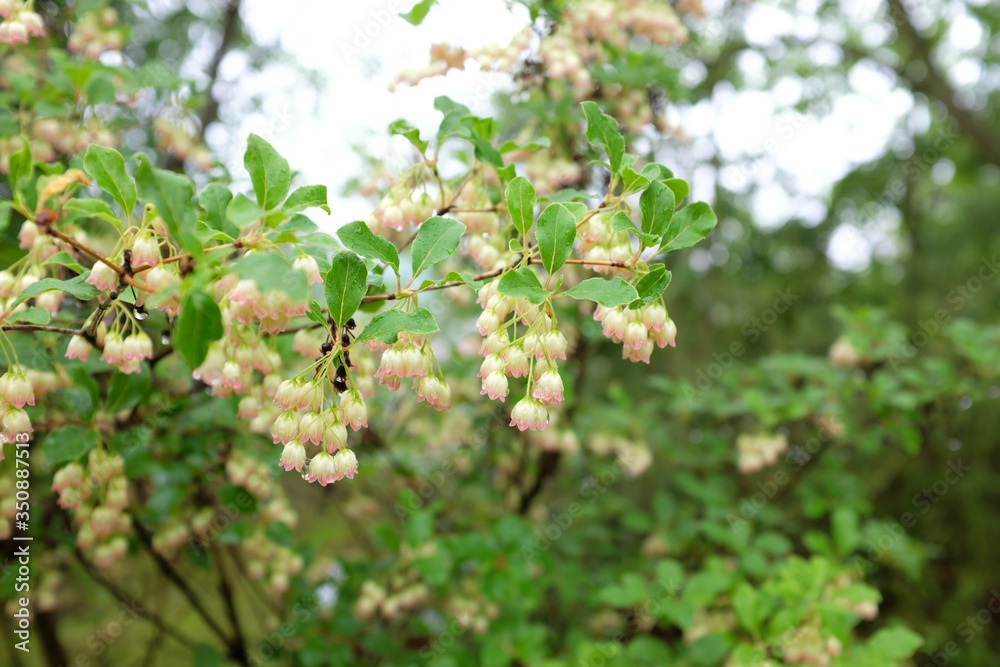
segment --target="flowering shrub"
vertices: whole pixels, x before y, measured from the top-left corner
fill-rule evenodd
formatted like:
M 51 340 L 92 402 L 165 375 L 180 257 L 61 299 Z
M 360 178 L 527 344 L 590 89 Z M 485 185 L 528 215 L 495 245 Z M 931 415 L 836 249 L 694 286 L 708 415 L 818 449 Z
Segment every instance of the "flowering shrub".
M 183 80 L 165 53 L 187 49 L 214 24 L 204 7 L 169 9 L 119 3 L 0 0 L 0 233 L 0 342 L 6 363 L 0 381 L 0 545 L 32 528 L 38 555 L 31 584 L 33 609 L 54 665 L 106 654 L 114 664 L 151 655 L 165 664 L 322 664 L 647 665 L 903 665 L 922 643 L 899 590 L 918 586 L 935 550 L 907 531 L 909 505 L 875 508 L 873 488 L 890 488 L 898 460 L 934 459 L 934 438 L 957 401 L 994 399 L 997 330 L 958 319 L 940 330 L 936 352 L 904 368 L 894 352 L 906 342 L 898 324 L 878 310 L 838 311 L 836 325 L 809 311 L 810 354 L 770 341 L 780 354 L 714 357 L 728 321 L 727 289 L 755 308 L 763 250 L 746 251 L 735 270 L 703 273 L 691 267 L 738 253 L 746 211 L 720 189 L 714 195 L 722 230 L 711 207 L 691 197 L 692 161 L 664 158 L 698 152 L 668 120 L 671 103 L 706 93 L 681 84 L 666 54 L 698 38 L 700 3 L 641 0 L 525 1 L 532 22 L 507 45 L 471 50 L 435 44 L 429 66 L 399 74 L 391 86 L 414 85 L 454 70 L 493 71 L 512 77 L 490 115 L 441 95 L 436 131 L 398 120 L 387 129 L 409 157 L 401 171 L 371 155 L 351 187 L 370 201 L 370 216 L 350 222 L 331 207 L 326 186 L 307 184 L 269 142 L 253 133 L 240 148 L 250 188 L 236 188 L 202 140 L 216 103 L 212 86 Z M 139 590 L 143 621 L 120 641 L 91 625 Z M 238 40 L 239 2 L 225 4 L 217 63 Z M 803 301 L 821 303 L 831 281 L 803 272 L 786 279 L 795 287 L 822 284 Z M 17 611 L 16 578 L 1 571 L 6 616 Z M 404 16 L 417 24 L 435 2 L 424 0 Z M 31 488 L 30 511 L 17 494 Z

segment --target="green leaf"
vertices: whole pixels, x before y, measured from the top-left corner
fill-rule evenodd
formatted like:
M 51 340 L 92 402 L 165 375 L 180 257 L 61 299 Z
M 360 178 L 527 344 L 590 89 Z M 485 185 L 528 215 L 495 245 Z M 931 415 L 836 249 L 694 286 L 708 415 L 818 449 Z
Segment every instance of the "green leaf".
M 389 129 L 392 135 L 398 135 L 406 138 L 423 154 L 428 145 L 427 141 L 421 140 L 420 136 L 419 129 L 415 127 L 405 120 L 399 119 L 390 124 Z
M 129 374 L 119 373 L 114 373 L 110 383 L 107 396 L 106 407 L 107 412 L 112 414 L 123 410 L 127 410 L 137 405 L 148 396 L 151 388 L 151 374 L 144 369 L 142 372 Z
M 481 288 L 485 283 L 485 282 L 474 279 L 470 273 L 450 271 L 446 276 L 445 281 L 448 282 L 461 281 L 471 288 L 477 290 Z
M 586 137 L 591 144 L 603 146 L 607 152 L 611 169 L 614 174 L 619 174 L 625 150 L 625 144 L 624 139 L 618 129 L 617 121 L 600 110 L 596 103 L 588 101 L 581 104 L 587 121 Z
M 531 183 L 524 177 L 516 177 L 509 184 L 505 192 L 508 212 L 515 227 L 522 236 L 526 236 L 534 222 L 534 208 L 536 204 L 536 197 L 535 190 Z
M 571 255 L 576 237 L 576 219 L 572 212 L 562 204 L 552 204 L 543 210 L 538 219 L 536 234 L 540 256 L 544 266 L 550 275 L 560 268 Z
M 325 293 L 328 310 L 335 323 L 342 325 L 354 314 L 360 305 L 367 290 L 367 280 L 368 272 L 363 261 L 355 253 L 348 251 L 342 251 L 333 256 L 331 263 L 331 268 L 325 278 Z
M 75 460 L 86 454 L 98 444 L 98 436 L 93 430 L 78 426 L 66 426 L 48 433 L 42 445 L 42 453 L 47 463 L 51 466 Z
M 620 277 L 615 276 L 610 279 L 594 278 L 585 280 L 568 290 L 564 294 L 578 300 L 592 300 L 606 307 L 614 307 L 636 300 L 638 295 L 635 288 Z
M 300 236 L 298 240 L 299 244 L 310 246 L 327 250 L 338 251 L 343 250 L 342 245 L 335 239 L 329 235 L 324 233 L 315 233 L 304 236 Z
M 34 162 L 31 154 L 29 142 L 22 138 L 22 150 L 11 153 L 8 158 L 8 172 L 7 177 L 12 191 L 17 191 L 27 186 L 33 181 L 34 167 Z M 28 182 L 24 185 L 20 184 L 23 181 Z
M 675 202 L 680 203 L 689 195 L 689 186 L 684 180 L 673 178 L 665 180 L 664 184 L 673 191 L 675 196 Z
M 657 237 L 663 235 L 674 213 L 675 200 L 673 191 L 665 185 L 657 181 L 652 181 L 640 197 L 640 208 L 642 216 L 641 229 L 644 233 Z
M 30 298 L 51 290 L 63 290 L 82 301 L 92 299 L 104 293 L 84 281 L 89 276 L 89 272 L 64 281 L 51 278 L 46 278 L 32 284 L 23 290 L 16 301 L 9 308 L 15 307 Z
M 282 210 L 285 215 L 289 217 L 299 213 L 309 208 L 320 208 L 330 215 L 331 211 L 328 202 L 327 189 L 325 185 L 310 185 L 300 187 L 293 191 L 282 206 Z
M 320 325 L 325 326 L 327 325 L 327 316 L 322 312 L 322 308 L 319 303 L 314 300 L 309 303 L 309 309 L 306 313 L 307 318 Z
M 258 205 L 265 210 L 270 210 L 278 206 L 284 199 L 289 189 L 291 181 L 291 171 L 287 160 L 280 156 L 270 144 L 260 137 L 251 133 L 248 138 L 248 145 L 244 157 L 244 165 L 250 175 Z
M 89 79 L 84 90 L 87 100 L 92 104 L 99 104 L 113 102 L 115 98 L 115 86 L 110 76 L 102 72 L 98 71 L 93 74 Z
M 643 276 L 636 282 L 635 287 L 638 297 L 637 301 L 630 304 L 630 308 L 634 309 L 651 302 L 655 300 L 661 296 L 671 281 L 672 275 L 663 264 L 654 264 L 649 267 L 649 273 Z
M 83 267 L 72 257 L 65 251 L 61 251 L 42 262 L 42 266 L 51 265 L 58 265 L 67 267 L 79 273 L 84 271 Z
M 202 253 L 202 246 L 196 235 L 198 224 L 194 201 L 195 197 L 193 183 L 185 176 L 164 170 L 153 168 L 145 156 L 140 153 L 137 157 L 139 164 L 136 170 L 136 181 L 140 195 L 145 202 L 155 205 L 157 212 L 164 221 L 173 240 L 179 243 L 182 249 L 197 256 Z
M 663 165 L 656 163 L 651 163 L 644 166 L 640 173 L 642 177 L 651 182 L 653 181 L 670 179 L 673 175 L 669 169 Z
M 398 309 L 394 309 L 377 314 L 357 338 L 356 342 L 362 342 L 377 339 L 387 344 L 394 344 L 398 337 L 399 333 L 404 331 L 416 334 L 428 334 L 436 332 L 439 328 L 430 311 L 422 306 L 410 313 L 406 313 Z
M 41 307 L 35 306 L 14 314 L 11 317 L 12 321 L 32 324 L 45 325 L 51 321 L 51 315 L 47 310 Z
M 338 229 L 337 236 L 345 247 L 363 257 L 372 258 L 391 265 L 398 275 L 399 263 L 398 253 L 394 245 L 389 241 L 373 233 L 364 221 L 358 220 L 347 224 Z
M 892 660 L 902 660 L 910 657 L 925 642 L 921 636 L 904 627 L 894 627 L 879 629 L 868 641 L 866 648 L 867 654 Z
M 275 229 L 281 232 L 292 232 L 309 233 L 317 231 L 318 227 L 310 218 L 300 214 L 293 216 L 288 220 L 279 225 Z
M 635 225 L 626 213 L 620 211 L 615 213 L 611 221 L 612 227 L 615 232 L 619 232 L 626 231 L 634 233 L 638 231 Z
M 526 298 L 530 303 L 538 304 L 545 300 L 551 293 L 543 288 L 536 274 L 528 267 L 522 267 L 503 273 L 497 282 L 497 289 L 499 293 L 515 298 Z
M 466 228 L 463 224 L 447 218 L 436 216 L 429 219 L 422 223 L 412 245 L 411 257 L 412 267 L 412 277 L 414 278 L 428 268 L 450 256 L 457 248 Z
M 9 225 L 11 214 L 10 201 L 0 200 L 0 232 L 3 232 Z
M 211 342 L 221 338 L 224 332 L 220 309 L 214 298 L 201 290 L 195 290 L 184 296 L 173 330 L 173 342 L 174 348 L 185 363 L 193 369 L 199 366 L 205 359 Z
M 123 210 L 127 216 L 131 216 L 137 200 L 137 193 L 135 181 L 125 173 L 124 158 L 117 150 L 93 144 L 88 147 L 84 157 L 84 169 L 103 191 L 107 192 Z
M 282 291 L 289 295 L 294 301 L 299 302 L 305 299 L 307 291 L 307 279 L 302 272 L 293 269 L 290 261 L 278 251 L 259 251 L 246 254 L 233 264 L 233 268 L 238 277 L 242 279 L 252 279 L 257 283 L 261 292 L 276 291 Z
M 122 223 L 118 217 L 106 203 L 98 199 L 84 198 L 76 198 L 68 200 L 65 204 L 63 208 L 68 211 L 78 211 L 82 213 L 87 217 L 96 218 L 106 221 L 110 223 L 120 230 Z
M 239 228 L 231 223 L 227 215 L 227 209 L 233 198 L 232 192 L 226 187 L 219 183 L 211 183 L 200 193 L 198 200 L 199 204 L 206 212 L 206 222 L 211 228 L 225 233 L 234 238 L 239 235 Z
M 408 12 L 398 14 L 412 25 L 417 26 L 422 23 L 432 6 L 437 3 L 437 0 L 421 0 Z
M 264 210 L 252 200 L 240 192 L 227 204 L 226 216 L 237 228 L 241 228 L 262 218 L 264 214 Z
M 696 244 L 708 234 L 715 226 L 717 222 L 716 215 L 705 202 L 695 202 L 679 210 L 670 221 L 660 246 L 661 251 L 669 251 L 687 247 Z
M 842 558 L 852 553 L 861 541 L 861 534 L 858 523 L 858 515 L 854 510 L 846 507 L 841 507 L 834 510 L 831 516 L 831 524 L 833 539 L 838 555 Z
M 551 144 L 550 140 L 546 137 L 541 137 L 526 144 L 519 144 L 515 141 L 511 139 L 504 142 L 499 149 L 500 153 L 502 154 L 516 150 L 525 150 L 534 151 L 543 148 L 548 148 Z
M 741 583 L 736 589 L 732 597 L 733 608 L 741 625 L 755 635 L 759 634 L 763 617 L 762 594 L 746 583 Z

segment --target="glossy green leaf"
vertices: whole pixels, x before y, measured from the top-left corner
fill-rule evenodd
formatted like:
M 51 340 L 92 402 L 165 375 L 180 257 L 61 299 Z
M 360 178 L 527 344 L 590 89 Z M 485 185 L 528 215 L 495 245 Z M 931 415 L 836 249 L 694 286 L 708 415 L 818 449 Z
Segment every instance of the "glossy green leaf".
M 562 267 L 573 251 L 573 245 L 576 238 L 576 219 L 572 212 L 562 204 L 552 204 L 543 210 L 537 221 L 536 237 L 538 242 L 539 254 L 544 266 L 550 275 Z
M 657 237 L 663 235 L 674 213 L 675 200 L 673 191 L 665 185 L 657 181 L 653 181 L 649 184 L 640 197 L 641 223 L 640 228 L 642 232 Z
M 92 299 L 104 293 L 84 281 L 89 275 L 89 271 L 85 273 L 68 280 L 60 280 L 52 278 L 45 278 L 30 285 L 21 292 L 17 299 L 10 307 L 14 307 L 30 298 L 51 290 L 62 290 L 83 301 Z
M 437 0 L 419 0 L 409 12 L 403 12 L 398 15 L 403 18 L 412 25 L 417 26 L 421 24 L 427 15 L 433 5 L 437 4 Z
M 535 304 L 541 303 L 552 293 L 543 288 L 536 274 L 528 267 L 522 267 L 503 273 L 497 282 L 497 291 L 501 294 L 515 298 L 524 298 Z
M 70 425 L 52 431 L 47 434 L 41 448 L 42 454 L 49 466 L 53 466 L 78 459 L 86 454 L 98 444 L 97 434 L 91 429 L 79 426 Z
M 71 269 L 81 274 L 84 270 L 82 266 L 78 263 L 76 259 L 71 256 L 65 251 L 61 251 L 42 262 L 42 266 L 53 265 L 63 266 Z
M 454 220 L 438 216 L 430 218 L 421 224 L 419 231 L 412 244 L 411 256 L 412 274 L 414 278 L 428 268 L 450 256 L 457 248 L 466 229 L 464 225 Z
M 227 214 L 228 207 L 233 198 L 232 192 L 226 187 L 219 183 L 211 183 L 200 194 L 198 199 L 199 205 L 206 211 L 206 223 L 214 230 L 224 232 L 234 238 L 239 235 L 239 228 L 231 222 Z
M 197 256 L 202 253 L 202 246 L 196 235 L 198 227 L 197 215 L 194 202 L 195 197 L 193 184 L 190 179 L 183 175 L 168 171 L 154 168 L 143 154 L 136 155 L 139 163 L 136 171 L 136 178 L 139 194 L 145 202 L 154 204 L 158 214 L 164 221 L 173 240 L 177 242 L 184 250 Z
M 630 304 L 630 307 L 634 309 L 658 299 L 663 293 L 671 281 L 672 275 L 663 264 L 654 264 L 649 266 L 649 273 L 643 276 L 636 282 L 635 287 L 638 297 L 636 301 Z
M 300 187 L 292 192 L 282 206 L 282 210 L 286 217 L 292 216 L 310 208 L 320 208 L 330 215 L 331 211 L 328 202 L 327 186 L 323 185 L 309 185 Z
M 373 233 L 364 221 L 358 220 L 347 224 L 338 229 L 337 236 L 345 247 L 363 257 L 375 259 L 392 266 L 398 275 L 399 265 L 398 253 L 394 245 L 386 239 Z
M 185 363 L 192 369 L 196 368 L 205 360 L 211 343 L 221 338 L 224 332 L 219 305 L 213 297 L 201 290 L 195 290 L 185 295 L 181 302 L 179 313 L 174 323 L 172 338 L 174 349 Z
M 505 198 L 509 215 L 514 226 L 522 236 L 526 236 L 534 222 L 534 208 L 536 204 L 536 197 L 535 190 L 531 183 L 524 177 L 516 177 L 508 185 L 505 192 Z
M 120 230 L 122 225 L 121 220 L 114 213 L 108 204 L 98 199 L 84 198 L 74 198 L 67 201 L 62 208 L 67 211 L 78 211 L 82 213 L 87 217 L 96 218 L 106 221 L 110 223 Z
M 276 150 L 267 142 L 255 134 L 249 134 L 247 149 L 244 155 L 244 165 L 250 175 L 258 205 L 265 210 L 270 210 L 281 204 L 288 192 L 291 182 L 291 171 L 287 160 L 278 154 Z
M 607 152 L 612 173 L 619 174 L 625 152 L 625 140 L 619 131 L 617 121 L 600 110 L 596 103 L 589 101 L 581 103 L 587 122 L 586 135 L 591 144 L 603 146 Z
M 409 314 L 398 309 L 390 310 L 377 314 L 357 338 L 356 342 L 362 342 L 377 339 L 387 344 L 394 344 L 400 332 L 409 332 L 415 334 L 428 334 L 436 332 L 439 328 L 432 314 L 425 307 L 419 307 Z
M 594 301 L 605 307 L 615 307 L 635 300 L 638 296 L 635 288 L 620 277 L 615 276 L 609 279 L 593 278 L 585 280 L 565 292 L 565 295 L 580 300 L 589 300 Z
M 677 211 L 670 222 L 663 236 L 663 241 L 660 247 L 660 251 L 669 251 L 691 246 L 699 242 L 715 227 L 717 220 L 714 212 L 705 202 L 695 202 Z
M 357 311 L 367 290 L 367 281 L 368 271 L 364 263 L 358 255 L 349 251 L 341 251 L 332 258 L 330 271 L 326 274 L 324 287 L 328 311 L 336 324 L 341 325 Z
M 102 190 L 108 193 L 123 210 L 127 216 L 131 215 L 136 203 L 137 195 L 136 182 L 125 172 L 123 156 L 116 150 L 93 144 L 88 147 L 84 157 L 84 169 Z

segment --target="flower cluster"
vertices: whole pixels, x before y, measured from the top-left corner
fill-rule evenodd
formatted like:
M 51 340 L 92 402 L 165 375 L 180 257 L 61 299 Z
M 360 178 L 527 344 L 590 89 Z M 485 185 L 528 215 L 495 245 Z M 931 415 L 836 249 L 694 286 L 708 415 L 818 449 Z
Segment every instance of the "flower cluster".
M 29 8 L 30 3 L 19 0 L 0 0 L 0 14 L 5 20 L 0 26 L 0 42 L 14 45 L 27 43 L 30 36 L 45 36 L 44 22 L 41 16 Z
M 476 323 L 477 330 L 485 337 L 480 351 L 484 358 L 479 373 L 482 383 L 481 394 L 504 402 L 509 392 L 509 377 L 527 379 L 527 389 L 523 398 L 515 404 L 511 412 L 511 425 L 523 430 L 543 430 L 549 423 L 548 407 L 559 405 L 563 400 L 564 387 L 557 360 L 565 360 L 568 343 L 552 316 L 549 304 L 537 305 L 523 298 L 516 299 L 500 294 L 495 280 L 480 289 L 477 302 L 484 308 Z M 526 330 L 519 335 L 519 325 Z
M 373 213 L 366 218 L 365 222 L 372 231 L 377 233 L 380 227 L 400 231 L 410 224 L 419 225 L 434 214 L 435 206 L 433 199 L 429 193 L 425 191 L 414 200 L 415 194 L 401 182 L 395 184 L 381 200 Z
M 128 546 L 126 536 L 132 529 L 132 519 L 126 511 L 129 505 L 127 480 L 124 474 L 124 460 L 120 455 L 107 452 L 102 446 L 90 451 L 86 468 L 75 461 L 59 469 L 54 476 L 51 489 L 59 493 L 59 506 L 72 512 L 74 525 L 77 529 L 77 545 L 100 567 L 109 567 L 126 555 Z
M 787 438 L 783 435 L 756 435 L 742 434 L 737 438 L 738 466 L 741 473 L 748 474 L 759 470 L 776 463 L 779 455 L 787 449 Z
M 676 326 L 669 317 L 661 299 L 635 309 L 625 306 L 610 308 L 599 306 L 595 310 L 594 319 L 603 324 L 603 334 L 614 342 L 623 344 L 623 358 L 635 362 L 641 361 L 648 364 L 654 345 L 664 348 L 668 345 L 675 346 Z
M 440 368 L 435 355 L 427 337 L 401 332 L 395 344 L 389 346 L 373 340 L 369 345 L 372 350 L 383 349 L 382 358 L 374 377 L 391 391 L 397 391 L 404 379 L 412 380 L 415 393 L 419 402 L 426 400 L 428 404 L 438 410 L 450 409 L 452 392 L 440 373 Z
M 34 433 L 28 413 L 23 409 L 25 405 L 35 406 L 35 398 L 32 384 L 22 370 L 18 369 L 9 371 L 0 377 L 0 425 L 2 429 L 0 433 L 0 461 L 4 456 L 2 447 L 3 443 L 15 443 L 19 435 Z
M 118 16 L 116 11 L 108 6 L 99 10 L 82 14 L 74 24 L 74 28 L 67 42 L 67 47 L 71 52 L 78 53 L 88 60 L 97 60 L 104 51 L 115 51 L 123 49 L 124 43 L 121 29 L 117 27 L 118 23 Z
M 241 543 L 242 549 L 247 558 L 247 576 L 253 579 L 266 579 L 274 593 L 282 593 L 288 589 L 290 577 L 294 576 L 302 570 L 304 563 L 302 556 L 290 548 L 277 544 L 269 539 L 263 529 L 259 528 Z

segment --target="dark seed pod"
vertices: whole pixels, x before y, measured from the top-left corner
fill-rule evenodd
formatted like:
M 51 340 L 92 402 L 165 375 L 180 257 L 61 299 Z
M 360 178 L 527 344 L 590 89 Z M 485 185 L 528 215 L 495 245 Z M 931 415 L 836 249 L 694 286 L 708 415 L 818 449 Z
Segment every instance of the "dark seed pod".
M 341 342 L 342 346 L 346 346 L 345 347 L 350 345 L 350 338 L 347 332 L 346 331 L 342 334 L 341 338 Z
M 332 343 L 328 341 L 322 343 L 320 350 L 325 355 L 332 351 L 333 347 Z
M 346 379 L 346 373 L 347 375 L 346 367 L 342 364 L 340 364 L 337 369 L 336 374 L 337 378 Z
M 333 383 L 334 389 L 340 393 L 347 391 L 347 384 L 345 380 L 341 378 L 336 378 Z
M 349 319 L 348 320 L 345 325 L 345 329 L 352 330 L 356 328 L 356 323 L 353 317 Z
M 349 353 L 345 351 L 344 354 L 344 363 L 349 367 L 353 367 L 353 365 L 350 358 Z

